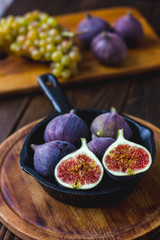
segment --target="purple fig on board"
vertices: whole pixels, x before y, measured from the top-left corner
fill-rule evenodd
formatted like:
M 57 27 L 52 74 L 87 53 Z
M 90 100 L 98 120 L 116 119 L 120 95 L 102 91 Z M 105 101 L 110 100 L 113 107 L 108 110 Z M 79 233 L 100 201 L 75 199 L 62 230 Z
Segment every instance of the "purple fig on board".
M 77 33 L 86 32 L 78 35 L 79 40 L 81 41 L 86 48 L 89 48 L 92 40 L 97 34 L 103 31 L 112 31 L 112 29 L 109 23 L 105 20 L 99 17 L 93 16 L 92 16 L 88 13 L 87 13 L 85 18 L 79 22 L 77 29 Z
M 127 55 L 128 50 L 125 42 L 118 34 L 109 32 L 101 32 L 93 38 L 91 45 L 91 51 L 93 55 L 101 64 L 105 65 L 114 66 L 118 65 L 123 62 Z
M 122 37 L 128 46 L 129 47 L 133 47 L 137 45 L 141 40 L 144 34 L 142 25 L 141 24 L 139 20 L 135 17 L 133 15 L 131 11 L 129 11 L 126 15 L 122 16 L 116 20 L 116 21 L 114 24 L 114 31 Z

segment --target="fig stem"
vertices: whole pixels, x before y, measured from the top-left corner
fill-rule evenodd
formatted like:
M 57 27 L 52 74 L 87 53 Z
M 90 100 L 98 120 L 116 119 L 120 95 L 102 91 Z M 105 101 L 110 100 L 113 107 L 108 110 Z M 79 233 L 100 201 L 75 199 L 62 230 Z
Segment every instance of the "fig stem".
M 132 10 L 130 9 L 127 10 L 127 15 L 129 16 L 133 16 Z
M 75 113 L 73 114 L 76 114 L 76 109 L 71 109 L 69 113 L 71 114 Z
M 88 19 L 92 18 L 91 14 L 88 12 L 86 14 L 86 18 Z
M 112 106 L 110 110 L 112 114 L 113 113 L 117 113 L 116 108 Z
M 118 130 L 117 139 L 120 138 L 124 138 L 124 129 L 120 129 Z
M 34 152 L 36 148 L 36 144 L 31 144 L 31 147 Z
M 75 32 L 64 31 L 60 34 L 64 37 L 68 37 L 73 38 L 73 37 L 81 35 L 86 33 L 88 31 L 86 30 L 82 30 L 84 31 L 73 33 Z
M 104 32 L 102 33 L 104 38 L 107 39 L 109 39 L 110 38 L 107 33 L 108 32 Z
M 81 138 L 81 143 L 82 143 L 81 147 L 86 147 L 87 146 L 87 142 L 85 138 Z
M 102 133 L 99 131 L 97 131 L 96 134 L 97 137 L 102 137 Z

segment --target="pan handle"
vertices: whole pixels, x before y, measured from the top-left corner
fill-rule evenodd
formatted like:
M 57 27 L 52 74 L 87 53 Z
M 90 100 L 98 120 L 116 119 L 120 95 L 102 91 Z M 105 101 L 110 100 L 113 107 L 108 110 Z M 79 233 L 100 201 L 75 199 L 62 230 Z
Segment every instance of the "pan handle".
M 45 74 L 38 77 L 38 82 L 43 91 L 47 97 L 51 102 L 54 107 L 58 113 L 64 113 L 68 112 L 72 109 L 73 109 L 71 105 L 69 103 L 59 83 L 57 79 L 54 75 L 50 74 Z M 52 85 L 50 85 L 46 83 L 50 83 Z

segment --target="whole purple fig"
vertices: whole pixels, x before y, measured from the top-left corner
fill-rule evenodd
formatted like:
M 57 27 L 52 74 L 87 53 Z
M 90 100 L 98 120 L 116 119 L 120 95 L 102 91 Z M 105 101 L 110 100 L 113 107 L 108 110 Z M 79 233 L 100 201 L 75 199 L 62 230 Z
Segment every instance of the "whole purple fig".
M 76 150 L 75 146 L 67 142 L 56 140 L 58 141 L 53 141 L 45 143 L 40 145 L 32 144 L 31 146 L 34 151 L 33 162 L 35 170 L 43 177 L 45 177 L 51 179 L 54 175 L 54 169 L 57 163 L 66 155 Z
M 115 139 L 108 137 L 104 137 L 98 138 L 99 137 L 95 138 L 92 140 L 87 144 L 89 149 L 96 155 L 99 160 L 101 160 L 104 154 L 107 149 L 115 140 Z
M 142 26 L 138 19 L 134 17 L 131 11 L 130 11 L 124 16 L 123 16 L 116 20 L 116 21 L 114 24 L 114 31 L 118 34 L 124 39 L 128 46 L 129 47 L 133 47 L 137 45 L 139 43 L 143 36 L 144 35 Z
M 79 40 L 83 43 L 86 48 L 89 48 L 92 40 L 97 34 L 103 31 L 112 31 L 112 30 L 108 22 L 105 20 L 99 17 L 91 16 L 90 14 L 86 14 L 86 17 L 82 20 L 79 23 L 77 29 L 77 33 L 86 32 L 78 35 Z
M 72 143 L 74 145 L 77 147 L 79 147 L 81 143 L 81 138 L 88 138 L 89 136 L 89 129 L 85 122 L 78 116 L 75 114 L 73 110 L 71 110 L 70 113 L 63 114 L 59 116 L 56 117 L 48 123 L 45 129 L 44 134 L 44 138 L 45 142 L 56 140 L 60 140 Z
M 93 55 L 101 64 L 105 65 L 109 65 L 113 66 L 118 65 L 126 58 L 128 49 L 127 48 L 126 44 L 122 38 L 117 34 L 109 32 L 101 32 L 101 33 L 94 37 L 91 44 L 91 51 Z
M 102 114 L 96 117 L 91 124 L 91 131 L 94 137 L 95 134 L 97 137 L 107 137 L 116 138 L 117 136 L 118 129 L 124 129 L 124 135 L 126 139 L 131 139 L 132 137 L 132 129 L 124 118 L 118 114 L 114 107 L 112 107 L 110 112 Z

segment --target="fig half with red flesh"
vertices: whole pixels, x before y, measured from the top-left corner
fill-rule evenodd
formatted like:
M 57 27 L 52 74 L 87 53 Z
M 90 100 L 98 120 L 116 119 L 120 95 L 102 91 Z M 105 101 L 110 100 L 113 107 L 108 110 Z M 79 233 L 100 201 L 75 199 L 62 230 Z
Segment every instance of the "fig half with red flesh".
M 85 138 L 81 138 L 82 144 L 81 148 L 71 154 L 66 155 L 64 158 L 62 158 L 55 168 L 55 177 L 58 183 L 63 186 L 67 188 L 82 189 L 90 189 L 98 185 L 102 179 L 104 171 L 102 164 L 100 162 L 96 156 L 89 150 L 87 146 L 87 142 Z
M 144 147 L 136 143 L 129 141 L 125 139 L 123 133 L 123 129 L 119 129 L 121 130 L 118 130 L 118 136 L 116 141 L 112 144 L 109 147 L 104 154 L 102 161 L 104 167 L 107 172 L 113 179 L 122 181 L 125 180 L 132 180 L 133 178 L 143 176 L 149 169 L 152 163 L 152 158 L 150 152 Z

